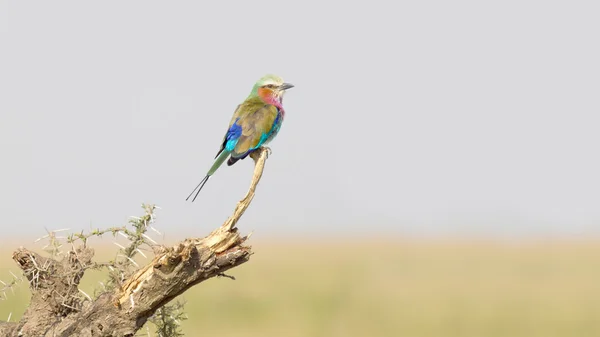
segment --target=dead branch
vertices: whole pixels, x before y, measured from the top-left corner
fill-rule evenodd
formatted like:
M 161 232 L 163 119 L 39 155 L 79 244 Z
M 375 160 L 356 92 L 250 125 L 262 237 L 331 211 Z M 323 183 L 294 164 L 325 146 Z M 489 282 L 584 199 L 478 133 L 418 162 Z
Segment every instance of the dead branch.
M 204 238 L 187 239 L 170 248 L 160 247 L 156 252 L 152 261 L 127 278 L 114 291 L 106 292 L 93 301 L 82 300 L 81 296 L 77 296 L 79 282 L 84 273 L 92 264 L 93 250 L 84 246 L 73 250 L 60 260 L 46 258 L 22 248 L 13 253 L 13 257 L 28 279 L 32 294 L 31 304 L 18 323 L 0 322 L 0 336 L 51 336 L 56 337 L 79 336 L 85 337 L 112 336 L 133 336 L 158 309 L 193 286 L 212 277 L 222 275 L 228 270 L 248 261 L 251 254 L 251 247 L 244 244 L 248 238 L 239 234 L 236 224 L 250 204 L 254 196 L 256 187 L 261 177 L 269 149 L 261 148 L 250 156 L 255 162 L 254 174 L 248 191 L 244 198 L 239 201 L 232 215 L 218 228 Z
M 19 325 L 15 322 L 0 322 L 0 336 L 11 336 L 15 335 L 17 329 L 17 325 Z

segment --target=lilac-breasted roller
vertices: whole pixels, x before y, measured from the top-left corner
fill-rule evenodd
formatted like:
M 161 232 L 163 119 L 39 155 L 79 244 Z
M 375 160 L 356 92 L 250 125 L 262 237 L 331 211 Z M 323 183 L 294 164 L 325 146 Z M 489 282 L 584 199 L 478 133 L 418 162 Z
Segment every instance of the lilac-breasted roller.
M 249 96 L 236 108 L 213 164 L 206 175 L 186 199 L 187 200 L 197 191 L 192 201 L 194 201 L 208 180 L 227 159 L 227 165 L 231 166 L 239 160 L 245 158 L 251 153 L 274 139 L 281 127 L 285 114 L 282 104 L 283 97 L 286 90 L 292 88 L 292 84 L 286 83 L 279 77 L 275 75 L 266 75 L 256 82 Z

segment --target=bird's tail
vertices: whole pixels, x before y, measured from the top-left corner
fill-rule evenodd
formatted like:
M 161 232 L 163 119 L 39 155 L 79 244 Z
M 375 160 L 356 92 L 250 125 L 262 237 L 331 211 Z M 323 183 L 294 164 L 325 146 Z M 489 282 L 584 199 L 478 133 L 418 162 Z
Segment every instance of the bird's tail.
M 209 176 L 213 175 L 217 170 L 225 161 L 231 152 L 226 150 L 224 150 L 216 159 L 207 174 Z
M 230 151 L 223 151 L 216 159 L 204 178 L 202 180 L 194 189 L 186 199 L 186 201 L 196 192 L 195 196 L 192 200 L 192 203 L 196 199 L 201 190 L 204 186 L 208 180 L 226 160 L 230 153 Z

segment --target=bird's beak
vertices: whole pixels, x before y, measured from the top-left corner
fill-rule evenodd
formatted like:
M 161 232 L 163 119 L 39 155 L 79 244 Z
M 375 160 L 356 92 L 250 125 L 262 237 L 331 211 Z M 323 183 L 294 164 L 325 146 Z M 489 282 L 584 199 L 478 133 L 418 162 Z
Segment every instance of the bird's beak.
M 283 83 L 280 87 L 281 90 L 286 90 L 294 87 L 295 86 L 289 83 Z

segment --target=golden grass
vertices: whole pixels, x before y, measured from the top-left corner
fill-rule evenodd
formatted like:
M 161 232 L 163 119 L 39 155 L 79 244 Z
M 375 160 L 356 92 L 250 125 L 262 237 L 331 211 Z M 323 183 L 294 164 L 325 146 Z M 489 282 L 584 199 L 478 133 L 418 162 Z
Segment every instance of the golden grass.
M 482 242 L 440 241 L 347 243 L 339 242 L 334 244 L 289 242 L 285 244 L 253 241 L 255 254 L 249 263 L 230 271 L 237 281 L 221 278 L 211 280 L 190 290 L 184 295 L 189 320 L 183 323 L 186 336 L 217 335 L 221 337 L 238 336 L 254 337 L 339 336 L 481 337 L 508 336 L 513 337 L 600 336 L 600 241 L 574 242 L 530 242 L 517 244 Z M 13 319 L 19 318 L 28 302 L 26 286 L 20 286 L 14 295 L 8 293 L 8 301 L 0 301 L 0 319 L 5 319 L 13 311 Z M 0 280 L 10 279 L 9 269 L 18 272 L 10 258 L 10 250 L 0 254 Z M 82 288 L 90 294 L 101 275 L 96 273 L 85 278 Z

